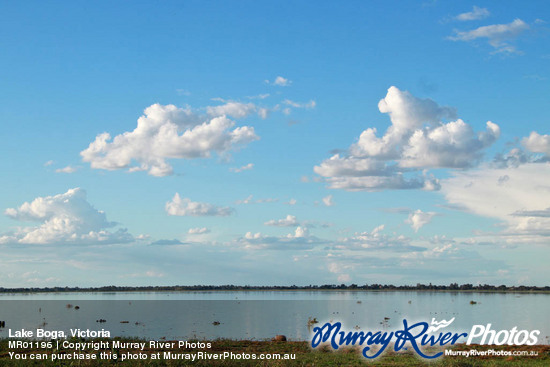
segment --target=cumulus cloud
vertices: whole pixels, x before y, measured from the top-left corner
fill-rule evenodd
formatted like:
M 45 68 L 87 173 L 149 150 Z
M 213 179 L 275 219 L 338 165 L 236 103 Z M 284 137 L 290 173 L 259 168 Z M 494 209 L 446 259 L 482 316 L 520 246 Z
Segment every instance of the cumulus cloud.
M 248 116 L 252 113 L 259 111 L 256 105 L 252 103 L 244 103 L 229 101 L 224 104 L 217 106 L 209 106 L 206 108 L 207 114 L 213 117 L 222 116 L 229 116 L 238 119 L 244 118 Z M 262 117 L 262 115 L 259 116 Z
M 391 124 L 383 136 L 378 137 L 376 128 L 369 128 L 362 132 L 357 142 L 351 145 L 345 154 L 338 153 L 314 167 L 314 171 L 325 179 L 330 188 L 353 190 L 414 189 L 438 190 L 440 186 L 437 179 L 424 170 L 434 168 L 465 168 L 474 165 L 481 159 L 484 149 L 491 145 L 500 135 L 500 128 L 492 122 L 487 122 L 487 131 L 475 133 L 471 127 L 460 119 L 446 123 L 442 119 L 456 119 L 456 109 L 439 105 L 430 99 L 420 99 L 393 86 L 388 89 L 387 96 L 378 103 L 379 112 L 388 114 Z
M 426 251 L 420 252 L 415 252 L 403 255 L 402 258 L 407 259 L 440 259 L 446 261 L 465 259 L 471 260 L 471 259 L 480 257 L 479 254 L 473 251 L 469 251 L 461 248 L 451 243 L 442 244 Z
M 328 183 L 328 187 L 332 189 L 341 189 L 349 191 L 372 191 L 387 190 L 410 189 L 423 189 L 429 191 L 438 190 L 440 186 L 439 184 L 439 180 L 432 178 L 425 179 L 422 177 L 418 177 L 406 178 L 402 172 L 397 172 L 392 175 L 382 176 L 375 176 L 357 177 L 343 176 L 329 177 L 324 180 Z M 321 170 L 316 168 L 315 172 L 321 175 L 323 175 Z
M 411 226 L 415 231 L 416 232 L 425 225 L 430 223 L 432 219 L 438 213 L 432 212 L 423 212 L 419 209 L 415 211 L 410 213 L 407 220 L 406 219 L 406 223 L 410 224 Z
M 337 241 L 334 249 L 345 250 L 372 250 L 397 252 L 420 251 L 426 250 L 423 247 L 411 245 L 411 239 L 402 235 L 397 235 L 391 236 L 383 233 L 385 226 L 381 225 L 368 232 L 368 231 L 356 233 L 352 236 L 343 238 Z
M 199 227 L 195 228 L 191 228 L 188 230 L 188 234 L 193 235 L 198 235 L 210 233 L 210 231 L 208 228 L 204 227 Z
M 296 226 L 300 225 L 296 217 L 292 215 L 287 215 L 286 218 L 281 219 L 277 220 L 270 220 L 264 223 L 264 224 L 269 226 L 290 227 Z
M 497 168 L 516 167 L 522 164 L 527 163 L 533 161 L 533 157 L 532 157 L 527 154 L 521 149 L 517 148 L 513 148 L 508 152 L 504 154 L 501 153 L 497 154 L 493 160 L 492 165 Z
M 516 19 L 512 22 L 507 24 L 497 24 L 484 26 L 468 31 L 455 31 L 455 35 L 448 37 L 450 40 L 457 41 L 465 41 L 467 42 L 482 38 L 487 39 L 488 43 L 495 49 L 495 52 L 510 53 L 518 53 L 515 47 L 510 43 L 522 33 L 529 29 L 529 25 L 520 19 Z
M 245 236 L 236 240 L 236 244 L 245 248 L 254 250 L 261 249 L 290 250 L 305 250 L 312 249 L 314 246 L 326 243 L 326 241 L 318 238 L 309 234 L 309 230 L 305 227 L 300 227 L 300 226 L 295 229 L 294 233 L 290 233 L 285 236 L 268 236 L 258 233 L 247 232 Z
M 147 170 L 150 175 L 157 176 L 165 176 L 173 173 L 173 167 L 166 161 L 170 159 L 184 159 L 207 158 L 214 153 L 222 154 L 238 148 L 258 139 L 253 127 L 247 126 L 235 127 L 235 122 L 226 117 L 227 114 L 242 116 L 248 111 L 246 106 L 225 105 L 209 110 L 210 117 L 196 115 L 189 108 L 179 108 L 173 105 L 154 104 L 145 109 L 144 114 L 138 119 L 137 126 L 134 130 L 113 137 L 107 132 L 99 134 L 96 138 L 81 154 L 83 161 L 90 163 L 92 168 L 110 170 L 128 169 L 130 172 Z M 213 116 L 223 112 L 220 116 Z
M 530 133 L 529 137 L 523 138 L 521 142 L 523 146 L 532 152 L 537 153 L 542 153 L 546 155 L 546 156 L 550 156 L 550 135 L 541 135 L 534 131 Z
M 41 223 L 33 227 L 21 227 L 13 233 L 0 235 L 0 243 L 43 244 L 105 244 L 126 243 L 135 240 L 124 228 L 113 232 L 106 229 L 115 227 L 118 223 L 107 221 L 105 213 L 97 210 L 87 201 L 86 192 L 79 188 L 69 189 L 66 193 L 53 196 L 39 197 L 30 202 L 25 202 L 18 208 L 9 208 L 4 211 L 7 216 L 18 221 L 28 221 Z
M 253 169 L 254 165 L 253 163 L 248 163 L 248 164 L 243 166 L 234 168 L 230 168 L 231 173 L 232 172 L 239 173 L 246 170 L 250 170 Z
M 349 274 L 343 272 L 351 271 L 349 270 L 354 270 L 355 266 L 355 264 L 351 264 L 337 261 L 331 261 L 327 263 L 327 268 L 329 272 L 334 274 L 338 274 L 338 279 L 337 277 L 338 282 L 346 282 L 350 281 L 351 278 Z
M 459 21 L 468 21 L 484 19 L 490 15 L 490 12 L 485 8 L 481 8 L 477 6 L 473 6 L 472 12 L 468 12 L 462 13 L 456 16 L 455 19 Z
M 187 198 L 181 198 L 177 192 L 172 199 L 172 200 L 166 203 L 165 208 L 166 212 L 170 215 L 177 216 L 227 216 L 233 214 L 233 209 L 228 207 L 219 207 L 208 203 L 194 202 Z
M 420 168 L 424 167 L 439 168 L 443 167 L 452 168 L 464 168 L 469 167 L 479 161 L 482 156 L 483 149 L 493 144 L 500 135 L 500 129 L 498 125 L 488 121 L 486 131 L 475 134 L 472 128 L 462 120 L 458 120 L 427 131 L 425 130 L 417 130 L 410 138 L 408 143 L 404 148 L 402 157 L 400 161 L 400 166 L 405 167 L 415 167 Z
M 277 76 L 272 82 L 268 80 L 265 80 L 266 85 L 267 84 L 271 84 L 277 86 L 282 86 L 282 87 L 286 86 L 290 86 L 292 83 L 292 81 L 288 79 L 281 76 Z

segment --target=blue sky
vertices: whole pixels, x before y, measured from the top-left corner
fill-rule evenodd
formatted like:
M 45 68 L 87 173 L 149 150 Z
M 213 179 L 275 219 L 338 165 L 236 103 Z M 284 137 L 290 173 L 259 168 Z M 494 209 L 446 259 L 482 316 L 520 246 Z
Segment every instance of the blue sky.
M 0 29 L 0 119 L 2 126 L 0 248 L 1 286 L 200 284 L 222 284 L 431 283 L 548 284 L 550 273 L 546 263 L 550 241 L 550 136 L 547 105 L 550 90 L 549 5 L 542 1 L 435 2 L 224 2 L 220 1 L 64 2 L 3 2 Z

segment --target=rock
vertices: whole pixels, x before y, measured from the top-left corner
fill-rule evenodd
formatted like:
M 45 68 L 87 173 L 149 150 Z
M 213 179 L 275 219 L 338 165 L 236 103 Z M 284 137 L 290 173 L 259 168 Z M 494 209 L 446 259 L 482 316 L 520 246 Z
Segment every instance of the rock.
M 272 337 L 272 341 L 281 342 L 286 342 L 287 340 L 286 336 L 284 335 L 276 335 L 273 339 Z

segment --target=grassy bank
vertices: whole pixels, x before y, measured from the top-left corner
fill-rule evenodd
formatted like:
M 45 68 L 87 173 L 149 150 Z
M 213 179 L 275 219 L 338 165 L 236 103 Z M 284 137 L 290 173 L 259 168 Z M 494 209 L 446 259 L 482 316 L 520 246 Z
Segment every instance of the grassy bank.
M 373 361 L 368 361 L 360 355 L 360 350 L 349 348 L 334 352 L 328 347 L 312 350 L 307 342 L 236 341 L 232 340 L 212 340 L 210 348 L 196 349 L 172 347 L 166 348 L 146 348 L 142 351 L 134 348 L 119 350 L 112 348 L 104 348 L 96 350 L 88 350 L 79 353 L 96 356 L 96 360 L 52 360 L 52 355 L 62 358 L 75 352 L 71 349 L 55 349 L 55 343 L 52 349 L 29 348 L 25 349 L 10 349 L 8 340 L 4 339 L 0 341 L 0 365 L 5 366 L 108 366 L 117 365 L 140 366 L 267 366 L 364 366 L 368 364 L 379 366 L 421 366 L 425 365 L 438 366 L 550 366 L 550 346 L 492 347 L 457 345 L 453 350 L 466 350 L 475 349 L 479 351 L 491 349 L 509 351 L 533 351 L 538 353 L 537 357 L 470 357 L 446 356 L 430 363 L 410 352 L 398 353 L 388 351 L 381 357 Z M 257 359 L 229 358 L 215 360 L 211 359 L 189 360 L 165 359 L 165 352 L 171 352 L 172 356 L 197 354 L 201 352 L 211 355 L 221 355 L 225 352 L 235 355 L 255 355 Z M 121 356 L 128 353 L 134 355 L 141 354 L 147 357 L 142 360 L 131 360 L 121 361 Z M 268 354 L 274 354 L 293 359 L 259 359 Z M 14 354 L 10 359 L 10 352 L 19 354 L 21 359 L 15 359 Z M 147 342 L 139 339 L 124 339 L 133 342 Z M 111 359 L 114 353 L 120 356 L 115 360 Z M 108 340 L 110 347 L 114 339 Z M 41 357 L 45 360 L 30 359 Z M 154 359 L 153 354 L 161 358 Z

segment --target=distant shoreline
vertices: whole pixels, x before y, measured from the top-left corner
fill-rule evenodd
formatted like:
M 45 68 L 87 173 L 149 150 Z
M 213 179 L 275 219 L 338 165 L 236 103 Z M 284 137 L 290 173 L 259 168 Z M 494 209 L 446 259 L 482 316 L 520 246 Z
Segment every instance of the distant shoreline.
M 88 293 L 133 292 L 195 292 L 218 291 L 349 291 L 390 292 L 395 291 L 404 292 L 409 291 L 432 292 L 487 293 L 550 293 L 550 286 L 539 287 L 535 286 L 516 286 L 510 287 L 506 286 L 480 285 L 465 284 L 461 285 L 455 283 L 448 286 L 442 285 L 431 285 L 418 284 L 415 286 L 400 286 L 375 284 L 360 286 L 354 284 L 348 285 L 294 286 L 245 286 L 229 285 L 213 286 L 207 285 L 185 286 L 113 286 L 91 287 L 55 287 L 33 288 L 4 288 L 0 287 L 0 294 L 11 293 L 75 293 L 79 292 Z

